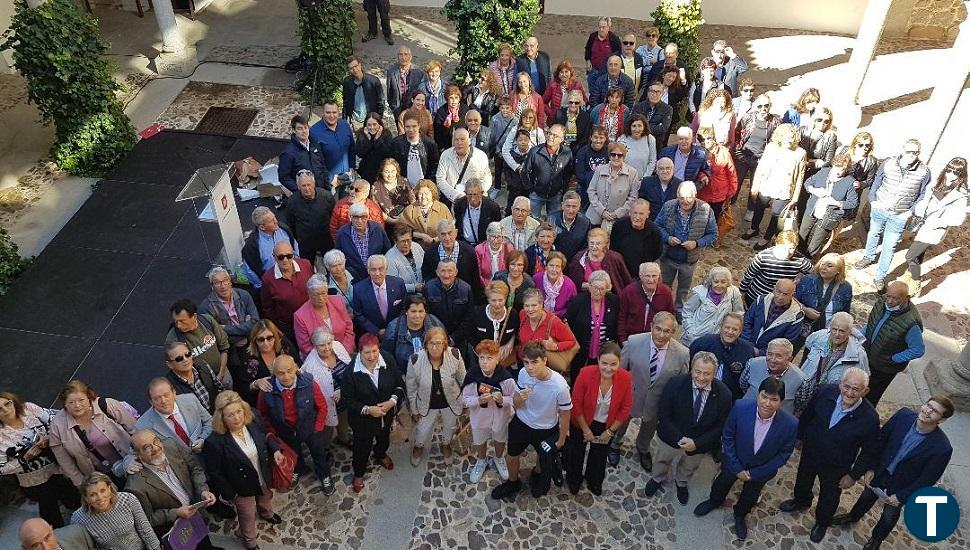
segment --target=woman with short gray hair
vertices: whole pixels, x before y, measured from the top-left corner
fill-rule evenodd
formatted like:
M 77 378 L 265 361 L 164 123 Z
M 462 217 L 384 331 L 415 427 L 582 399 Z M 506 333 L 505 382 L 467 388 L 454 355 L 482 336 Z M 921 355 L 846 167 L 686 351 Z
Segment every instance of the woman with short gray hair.
M 352 320 L 347 311 L 341 296 L 330 294 L 327 278 L 321 274 L 314 274 L 306 283 L 308 299 L 293 315 L 294 332 L 298 349 L 301 357 L 307 357 L 312 351 L 311 335 L 317 328 L 324 327 L 334 334 L 348 352 L 354 352 L 354 328 Z
M 329 288 L 335 290 L 339 296 L 341 296 L 344 302 L 345 308 L 349 315 L 353 316 L 353 311 L 351 307 L 351 303 L 353 298 L 353 275 L 346 270 L 346 257 L 342 251 L 338 249 L 332 249 L 325 254 L 323 258 L 324 265 L 328 275 L 328 284 Z
M 710 271 L 703 284 L 694 287 L 689 298 L 684 304 L 682 315 L 682 332 L 681 341 L 688 346 L 696 339 L 701 336 L 718 332 L 721 321 L 728 312 L 744 313 L 744 305 L 740 290 L 734 284 L 732 274 L 729 269 L 723 266 L 714 266 Z
M 487 286 L 495 274 L 506 270 L 507 263 L 506 258 L 507 254 L 513 250 L 512 245 L 504 238 L 504 228 L 500 222 L 494 221 L 488 224 L 486 231 L 487 240 L 475 246 L 475 254 L 479 269 L 479 276 L 483 287 Z
M 334 437 L 334 431 L 341 442 L 346 443 L 350 442 L 346 405 L 341 403 L 340 392 L 341 382 L 345 371 L 352 361 L 347 349 L 339 341 L 334 339 L 333 333 L 325 327 L 316 327 L 310 337 L 313 348 L 307 355 L 301 367 L 301 371 L 310 374 L 321 390 L 327 403 L 328 412 L 325 433 L 328 444 Z

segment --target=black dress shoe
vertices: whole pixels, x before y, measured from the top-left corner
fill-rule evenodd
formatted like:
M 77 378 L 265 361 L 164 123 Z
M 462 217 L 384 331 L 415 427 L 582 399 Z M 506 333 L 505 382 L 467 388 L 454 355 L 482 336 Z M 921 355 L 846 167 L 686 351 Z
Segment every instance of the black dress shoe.
M 266 517 L 260 518 L 264 521 L 272 525 L 278 525 L 282 523 L 282 519 L 279 515 L 274 513 L 271 517 Z
M 608 463 L 615 468 L 619 464 L 620 458 L 620 453 L 619 449 L 615 449 L 611 447 L 608 451 L 607 458 Z
M 851 516 L 848 512 L 843 514 L 839 514 L 834 516 L 831 523 L 832 525 L 837 526 L 850 525 L 857 522 L 859 520 Z
M 522 488 L 522 480 L 508 480 L 497 486 L 491 491 L 491 496 L 494 500 L 513 499 Z
M 794 499 L 790 499 L 781 503 L 779 507 L 782 512 L 790 513 L 808 508 L 811 505 L 807 504 L 803 504 Z
M 827 531 L 827 527 L 815 524 L 811 530 L 809 537 L 812 542 L 816 543 L 820 543 L 823 539 Z
M 567 483 L 569 491 L 572 495 L 576 495 L 581 489 L 581 484 L 577 484 Z
M 746 540 L 748 533 L 748 528 L 746 522 L 745 516 L 734 515 L 734 522 L 736 535 L 739 540 Z
M 642 467 L 648 473 L 652 471 L 652 457 L 650 453 L 641 453 L 639 456 L 639 460 Z
M 364 35 L 361 40 L 366 43 L 367 42 L 372 40 L 376 38 L 376 35 L 367 34 L 369 35 Z
M 750 231 L 742 235 L 742 239 L 745 240 L 750 240 L 755 237 L 759 235 L 759 231 Z
M 686 506 L 689 500 L 689 491 L 687 486 L 678 486 L 676 487 L 678 502 L 679 500 L 680 504 Z
M 651 478 L 648 481 L 644 489 L 644 493 L 646 497 L 650 497 L 654 496 L 661 486 L 662 484 Z
M 695 515 L 701 517 L 706 515 L 712 511 L 720 505 L 710 500 L 705 500 L 696 506 L 693 512 Z

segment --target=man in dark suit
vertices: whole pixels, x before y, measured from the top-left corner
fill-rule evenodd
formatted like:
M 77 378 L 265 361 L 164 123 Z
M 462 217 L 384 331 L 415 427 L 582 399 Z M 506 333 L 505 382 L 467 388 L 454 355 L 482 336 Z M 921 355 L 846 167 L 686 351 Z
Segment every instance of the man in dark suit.
M 525 73 L 529 75 L 533 82 L 533 86 L 535 90 L 539 95 L 543 95 L 548 84 L 551 80 L 551 75 L 550 56 L 545 52 L 539 50 L 539 43 L 537 37 L 531 36 L 524 41 L 524 53 L 516 58 L 515 63 L 515 70 L 516 74 Z
M 647 200 L 650 204 L 649 219 L 655 221 L 663 205 L 667 202 L 677 198 L 677 190 L 682 180 L 674 176 L 674 163 L 672 159 L 666 158 L 658 158 L 655 170 L 655 174 L 642 178 L 638 193 L 640 198 Z
M 343 109 L 342 116 L 355 128 L 362 126 L 368 114 L 374 112 L 383 117 L 385 106 L 385 98 L 383 86 L 376 76 L 365 73 L 361 62 L 356 56 L 351 56 L 347 61 L 348 76 L 344 77 L 342 90 L 343 94 Z M 357 97 L 358 89 L 362 93 Z
M 314 174 L 302 169 L 296 176 L 298 191 L 288 199 L 284 215 L 285 222 L 291 228 L 300 247 L 302 257 L 314 264 L 318 253 L 321 257 L 334 246 L 329 230 L 330 221 L 335 205 L 335 200 L 330 191 L 316 187 Z
M 351 221 L 339 229 L 336 234 L 335 247 L 343 252 L 346 258 L 346 268 L 353 276 L 357 280 L 364 278 L 367 272 L 368 259 L 372 256 L 378 254 L 383 254 L 391 248 L 391 242 L 383 228 L 376 222 L 368 220 L 368 207 L 362 203 L 351 204 L 350 211 Z
M 199 460 L 194 460 L 190 452 L 172 441 L 162 441 L 154 431 L 143 428 L 132 435 L 130 442 L 133 451 L 144 468 L 128 476 L 125 490 L 136 496 L 156 533 L 163 536 L 178 519 L 191 517 L 200 512 L 190 505 L 203 501 L 206 508 L 216 503 L 216 497 L 208 488 L 205 470 Z M 196 548 L 202 549 L 213 548 L 207 535 Z
M 319 144 L 316 139 L 310 136 L 308 119 L 301 115 L 296 115 L 291 120 L 291 128 L 292 132 L 290 141 L 279 155 L 278 172 L 280 182 L 293 193 L 297 193 L 297 173 L 303 170 L 308 170 L 314 175 L 315 179 L 323 184 L 329 183 L 331 177 L 327 167 Z
M 489 145 L 490 139 L 490 127 L 482 125 L 483 119 L 483 113 L 472 106 L 465 114 L 465 127 L 468 131 L 471 145 L 485 152 L 487 156 L 491 156 Z
M 382 354 L 377 334 L 367 333 L 360 338 L 359 345 L 360 353 L 353 366 L 344 374 L 341 386 L 342 402 L 346 404 L 350 425 L 353 431 L 353 491 L 360 492 L 364 487 L 364 476 L 372 453 L 375 461 L 388 471 L 395 467 L 387 452 L 390 443 L 389 438 L 397 405 L 406 399 L 404 381 L 391 354 Z
M 794 449 L 798 422 L 791 414 L 780 409 L 785 393 L 784 382 L 769 376 L 761 383 L 757 400 L 742 400 L 737 402 L 727 418 L 722 436 L 723 458 L 720 471 L 713 481 L 709 498 L 694 509 L 694 515 L 703 516 L 720 507 L 736 481 L 740 480 L 744 484 L 734 508 L 734 523 L 737 537 L 741 540 L 746 539 L 748 530 L 746 516 L 757 503 L 763 488 L 789 459 Z
M 425 77 L 424 71 L 412 63 L 413 57 L 410 47 L 402 46 L 398 49 L 397 56 L 398 62 L 388 66 L 385 72 L 386 76 L 386 89 L 387 103 L 396 120 L 398 115 L 407 103 L 410 93 L 416 89 Z
M 661 100 L 664 89 L 663 83 L 656 82 L 645 85 L 647 92 L 647 96 L 645 100 L 635 104 L 632 111 L 633 115 L 640 114 L 647 118 L 650 132 L 656 140 L 656 150 L 658 154 L 666 146 L 672 122 L 673 112 L 672 107 Z
M 354 325 L 358 335 L 367 333 L 383 336 L 384 330 L 388 323 L 402 313 L 404 308 L 404 300 L 407 294 L 404 281 L 397 277 L 387 275 L 387 262 L 385 257 L 381 254 L 372 256 L 368 260 L 367 269 L 368 277 L 354 283 L 354 290 L 351 308 L 354 312 Z
M 425 285 L 425 292 L 428 304 L 428 313 L 440 320 L 453 344 L 460 349 L 464 349 L 468 330 L 465 325 L 474 312 L 474 297 L 470 286 L 466 281 L 459 279 L 456 265 L 452 258 L 446 257 L 439 261 L 436 271 L 437 276 Z
M 731 390 L 734 401 L 741 399 L 745 393 L 741 391 L 739 378 L 747 363 L 755 354 L 754 345 L 740 337 L 743 329 L 743 315 L 735 312 L 727 312 L 721 320 L 719 333 L 701 336 L 692 342 L 690 346 L 691 357 L 700 352 L 712 352 L 718 360 L 718 366 L 716 378 L 726 384 Z
M 465 185 L 465 194 L 453 203 L 453 211 L 455 222 L 458 227 L 458 239 L 474 247 L 486 240 L 486 230 L 489 223 L 501 221 L 502 217 L 501 207 L 493 200 L 485 196 L 481 182 L 476 179 L 470 179 Z
M 850 487 L 856 482 L 848 475 L 861 456 L 876 440 L 879 428 L 879 418 L 873 406 L 864 398 L 868 391 L 868 373 L 856 367 L 850 367 L 844 372 L 838 385 L 832 384 L 822 385 L 800 417 L 798 435 L 803 445 L 795 482 L 793 498 L 782 503 L 779 508 L 786 513 L 809 508 L 813 500 L 812 488 L 817 476 L 819 480 L 819 498 L 815 513 L 816 521 L 810 532 L 810 539 L 815 543 L 821 542 L 838 506 L 842 489 Z
M 675 376 L 663 389 L 658 406 L 657 451 L 650 477 L 645 488 L 645 494 L 648 498 L 654 495 L 670 472 L 673 461 L 680 457 L 672 477 L 676 486 L 678 501 L 685 506 L 689 501 L 688 483 L 705 455 L 719 447 L 723 426 L 734 402 L 729 388 L 715 377 L 719 360 L 710 352 L 701 352 L 693 357 L 690 374 Z
M 880 430 L 878 440 L 855 466 L 850 475 L 854 481 L 870 470 L 874 475 L 849 513 L 834 516 L 832 525 L 847 525 L 857 522 L 870 510 L 878 499 L 884 503 L 881 515 L 863 549 L 868 550 L 877 550 L 895 526 L 910 495 L 918 489 L 936 484 L 942 476 L 951 458 L 953 449 L 940 425 L 955 412 L 953 404 L 946 396 L 933 396 L 920 407 L 919 413 L 904 408 L 898 411 Z M 876 490 L 880 491 L 884 496 L 877 495 Z
M 458 277 L 471 286 L 473 298 L 477 301 L 483 299 L 484 292 L 479 274 L 479 269 L 474 249 L 471 245 L 457 239 L 458 233 L 455 220 L 442 220 L 437 226 L 439 244 L 427 250 L 422 265 L 422 274 L 426 282 L 436 277 L 438 263 L 442 257 L 449 256 L 455 261 L 458 269 Z

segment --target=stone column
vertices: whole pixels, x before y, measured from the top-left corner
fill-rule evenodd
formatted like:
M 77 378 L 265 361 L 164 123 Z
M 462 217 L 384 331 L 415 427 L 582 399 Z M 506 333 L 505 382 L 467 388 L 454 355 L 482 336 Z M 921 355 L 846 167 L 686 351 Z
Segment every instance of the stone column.
M 955 359 L 934 358 L 929 361 L 924 371 L 924 377 L 929 387 L 931 394 L 940 394 L 948 396 L 953 402 L 957 409 L 963 411 L 970 411 L 970 345 L 965 345 L 959 356 Z
M 845 75 L 846 83 L 846 89 L 852 102 L 856 102 L 870 64 L 886 23 L 893 0 L 869 0 L 855 42 Z
M 926 133 L 922 142 L 922 149 L 926 154 L 927 162 L 931 161 L 934 153 L 962 94 L 970 74 L 970 16 L 960 24 L 958 34 L 953 45 L 947 52 L 947 65 L 949 69 L 934 76 L 933 81 L 935 85 L 927 104 L 924 118 L 927 122 L 925 128 Z
M 172 4 L 170 0 L 159 0 L 153 3 L 154 8 L 153 11 L 163 38 L 163 52 L 178 52 L 185 48 L 185 41 L 178 27 Z

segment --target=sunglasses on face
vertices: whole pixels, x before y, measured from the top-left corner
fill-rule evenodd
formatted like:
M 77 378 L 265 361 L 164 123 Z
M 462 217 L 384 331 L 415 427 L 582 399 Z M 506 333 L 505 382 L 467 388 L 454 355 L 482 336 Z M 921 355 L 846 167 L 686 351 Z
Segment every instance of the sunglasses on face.
M 296 176 L 301 176 L 312 175 L 312 171 L 305 169 L 304 169 L 297 172 Z
M 817 122 L 829 123 L 830 121 L 829 119 L 821 118 L 815 118 L 814 121 Z
M 622 44 L 625 45 L 633 45 L 636 43 L 633 41 L 623 41 Z
M 182 362 L 182 361 L 187 359 L 191 359 L 191 354 L 187 354 L 183 355 L 180 355 L 170 358 L 167 359 L 167 362 L 173 363 L 177 363 Z
M 918 150 L 905 150 L 904 153 L 905 154 L 913 156 L 915 156 L 919 155 L 920 151 Z
M 755 89 L 751 88 L 745 88 L 741 90 L 744 93 L 753 93 Z
M 873 146 L 872 145 L 871 143 L 860 143 L 856 144 L 856 147 L 860 149 L 869 149 Z
M 258 343 L 270 342 L 275 340 L 275 336 L 271 335 L 267 336 L 262 336 L 255 338 Z
M 294 255 L 295 254 L 289 253 L 291 254 L 282 254 L 276 255 L 276 259 L 282 261 L 282 260 L 293 259 Z
M 582 103 L 579 101 L 569 101 L 568 103 L 571 105 L 579 105 Z
M 760 105 L 755 105 L 755 108 L 758 109 L 766 109 L 770 108 L 770 105 L 766 104 L 758 104 Z
M 647 33 L 646 36 L 649 37 L 659 37 L 659 34 L 655 33 Z

